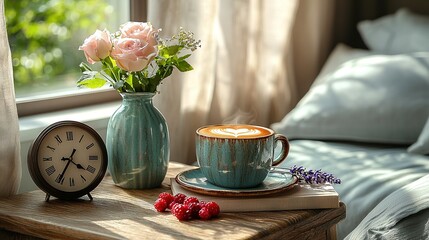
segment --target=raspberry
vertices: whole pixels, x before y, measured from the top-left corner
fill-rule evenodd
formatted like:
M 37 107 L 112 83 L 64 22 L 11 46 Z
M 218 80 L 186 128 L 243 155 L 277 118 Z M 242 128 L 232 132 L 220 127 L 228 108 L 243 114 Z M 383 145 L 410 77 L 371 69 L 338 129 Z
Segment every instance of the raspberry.
M 207 220 L 217 216 L 220 212 L 220 208 L 218 204 L 214 202 L 199 201 L 198 198 L 192 196 L 188 197 L 186 195 L 179 193 L 174 196 L 167 192 L 159 193 L 159 198 L 155 201 L 154 205 L 155 209 L 159 212 L 163 212 L 169 208 L 171 212 L 178 220 L 183 221 L 189 220 L 193 218 L 199 218 L 203 220 Z
M 188 206 L 178 203 L 174 205 L 172 209 L 172 213 L 177 219 L 181 221 L 183 220 L 187 220 L 191 219 L 191 212 Z
M 198 218 L 199 216 L 199 212 L 201 208 L 200 204 L 196 202 L 192 202 L 190 203 L 189 203 L 188 207 L 190 211 L 192 218 Z
M 199 217 L 204 220 L 209 220 L 211 217 L 210 210 L 206 207 L 202 207 L 199 212 Z
M 173 209 L 174 205 L 177 204 L 177 203 L 173 201 L 173 202 L 170 203 L 167 208 L 169 209 Z
M 219 205 L 215 202 L 207 202 L 205 205 L 205 206 L 210 212 L 210 213 L 213 217 L 219 215 L 220 211 L 220 209 Z
M 164 212 L 166 209 L 168 205 L 165 199 L 160 198 L 156 200 L 154 204 L 155 209 L 159 212 Z
M 199 201 L 199 203 L 201 207 L 201 208 L 205 206 L 206 205 L 206 201 Z
M 163 192 L 159 194 L 158 198 L 161 198 L 166 200 L 168 206 L 171 202 L 175 201 L 174 200 L 174 196 L 167 192 Z
M 183 204 L 184 201 L 186 197 L 187 196 L 181 193 L 179 193 L 175 195 L 174 198 L 174 202 L 178 203 Z
M 186 197 L 183 203 L 185 205 L 189 205 L 191 203 L 199 203 L 199 202 L 198 198 L 194 197 Z

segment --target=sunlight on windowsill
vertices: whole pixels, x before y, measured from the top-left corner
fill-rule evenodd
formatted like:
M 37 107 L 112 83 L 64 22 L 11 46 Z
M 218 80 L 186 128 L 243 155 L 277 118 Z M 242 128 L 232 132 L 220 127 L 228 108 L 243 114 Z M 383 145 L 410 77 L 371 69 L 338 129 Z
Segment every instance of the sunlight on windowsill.
M 121 102 L 117 101 L 113 102 L 83 107 L 48 113 L 34 115 L 22 117 L 19 118 L 20 134 L 21 142 L 34 140 L 38 133 L 51 124 L 58 121 L 68 120 L 72 120 L 81 122 L 87 124 L 95 129 L 106 128 L 108 120 L 113 113 L 119 106 Z

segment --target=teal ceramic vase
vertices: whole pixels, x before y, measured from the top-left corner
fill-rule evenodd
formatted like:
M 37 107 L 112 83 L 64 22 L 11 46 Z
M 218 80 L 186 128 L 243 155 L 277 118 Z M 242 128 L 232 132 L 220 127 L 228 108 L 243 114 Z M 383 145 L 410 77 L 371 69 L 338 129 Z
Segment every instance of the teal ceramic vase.
M 121 95 L 123 100 L 121 105 L 110 118 L 107 129 L 106 142 L 106 146 L 108 153 L 108 164 L 109 170 L 115 184 L 126 189 L 146 189 L 158 187 L 160 186 L 166 174 L 169 160 L 169 137 L 167 125 L 165 119 L 158 109 L 153 106 L 152 98 L 154 97 L 155 93 L 123 93 Z

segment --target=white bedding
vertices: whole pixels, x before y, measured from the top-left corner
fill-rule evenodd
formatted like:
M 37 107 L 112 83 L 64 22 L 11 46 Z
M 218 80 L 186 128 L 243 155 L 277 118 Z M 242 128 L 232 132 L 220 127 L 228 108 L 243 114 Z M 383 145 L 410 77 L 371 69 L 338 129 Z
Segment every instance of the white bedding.
M 277 132 L 295 140 L 291 141 L 291 151 L 287 161 L 282 164 L 282 168 L 300 164 L 309 169 L 320 169 L 334 174 L 342 180 L 342 184 L 334 186 L 347 208 L 346 218 L 337 225 L 338 239 L 344 239 L 349 233 L 351 239 L 427 239 L 429 228 L 429 175 L 429 155 L 429 141 L 429 53 L 426 45 L 412 39 L 424 39 L 421 28 L 428 28 L 429 18 L 422 19 L 423 16 L 415 16 L 405 10 L 392 17 L 364 23 L 360 28 L 364 39 L 381 45 L 382 49 L 374 49 L 375 45 L 369 44 L 375 51 L 356 49 L 340 44 L 334 49 L 307 93 L 292 110 L 281 121 L 270 125 Z M 389 37 L 384 39 L 389 42 L 379 42 L 386 29 Z M 379 144 L 402 144 L 402 147 L 389 147 Z M 404 16 L 408 19 L 406 26 L 402 25 L 405 21 Z M 401 25 L 397 23 L 395 19 L 401 19 Z M 369 143 L 359 145 L 351 142 Z M 389 43 L 408 43 L 391 45 Z
M 372 210 L 364 219 L 345 239 L 396 239 L 400 240 L 405 239 L 428 239 L 429 235 L 429 174 L 419 179 L 408 184 L 389 195 Z
M 337 225 L 337 235 L 339 239 L 344 239 L 350 232 L 356 228 L 367 215 L 373 209 L 385 198 L 396 190 L 425 176 L 429 173 L 429 157 L 427 156 L 412 154 L 406 151 L 406 147 L 392 147 L 369 145 L 361 145 L 350 143 L 344 143 L 304 140 L 295 140 L 291 142 L 290 154 L 287 161 L 281 163 L 282 167 L 291 167 L 294 165 L 302 165 L 309 169 L 321 169 L 324 171 L 332 173 L 343 181 L 341 185 L 335 185 L 335 188 L 340 195 L 340 199 L 346 204 L 347 211 L 346 218 Z M 391 227 L 400 227 L 400 224 L 405 224 L 410 230 L 410 223 L 413 227 L 416 223 L 410 219 L 404 219 L 405 222 L 401 222 Z

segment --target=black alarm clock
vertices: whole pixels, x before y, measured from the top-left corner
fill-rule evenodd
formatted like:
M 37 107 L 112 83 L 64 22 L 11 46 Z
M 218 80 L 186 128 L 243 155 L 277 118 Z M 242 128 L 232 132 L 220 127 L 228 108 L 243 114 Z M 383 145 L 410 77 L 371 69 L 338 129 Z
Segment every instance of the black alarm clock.
M 61 121 L 52 124 L 43 130 L 34 141 L 29 149 L 27 161 L 30 174 L 33 180 L 38 187 L 46 193 L 45 201 L 49 201 L 50 196 L 66 200 L 76 199 L 86 195 L 92 200 L 90 192 L 98 186 L 104 177 L 107 167 L 108 160 L 106 147 L 102 139 L 96 131 L 87 125 L 74 121 Z

